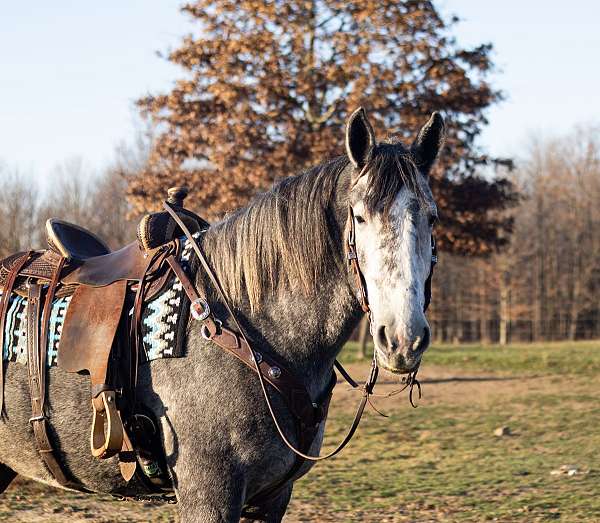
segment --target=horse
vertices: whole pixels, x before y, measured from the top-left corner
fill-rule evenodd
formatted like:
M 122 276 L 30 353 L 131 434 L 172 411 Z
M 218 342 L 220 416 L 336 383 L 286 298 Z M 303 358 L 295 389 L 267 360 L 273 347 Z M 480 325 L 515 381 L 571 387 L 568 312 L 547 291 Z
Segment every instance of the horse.
M 438 216 L 427 179 L 444 140 L 444 121 L 439 113 L 434 113 L 408 148 L 394 137 L 378 143 L 366 112 L 361 107 L 348 118 L 345 134 L 346 154 L 284 179 L 243 207 L 213 224 L 198 240 L 235 316 L 257 352 L 278 358 L 304 385 L 314 402 L 329 390 L 335 359 L 362 317 L 367 296 L 376 363 L 391 373 L 404 374 L 416 371 L 430 340 L 430 328 L 424 313 L 432 250 L 432 228 Z M 152 360 L 138 369 L 137 399 L 158 421 L 161 442 L 182 522 L 227 523 L 258 520 L 280 523 L 286 511 L 295 480 L 307 473 L 315 461 L 303 459 L 290 478 L 290 472 L 298 463 L 296 454 L 283 442 L 271 419 L 270 407 L 291 447 L 299 445 L 294 419 L 282 398 L 268 385 L 269 406 L 265 402 L 256 374 L 209 341 L 192 317 L 186 326 L 185 357 Z M 85 492 L 135 496 L 144 494 L 143 484 L 123 481 L 114 459 L 94 460 L 87 447 L 90 414 L 80 406 L 89 404 L 89 377 L 66 372 L 59 367 L 49 367 L 47 407 L 51 424 L 49 437 L 54 441 L 62 467 Z M 31 415 L 27 366 L 7 363 L 5 373 L 5 412 L 0 423 L 0 482 L 5 487 L 16 474 L 60 488 L 40 457 L 28 419 Z M 228 324 L 233 319 L 205 271 L 198 269 L 193 284 L 204 291 L 212 310 Z M 326 419 L 322 420 L 306 453 L 315 457 L 321 449 Z M 348 264 L 346 238 L 351 231 L 357 265 Z M 263 499 L 261 495 L 277 484 L 275 494 Z

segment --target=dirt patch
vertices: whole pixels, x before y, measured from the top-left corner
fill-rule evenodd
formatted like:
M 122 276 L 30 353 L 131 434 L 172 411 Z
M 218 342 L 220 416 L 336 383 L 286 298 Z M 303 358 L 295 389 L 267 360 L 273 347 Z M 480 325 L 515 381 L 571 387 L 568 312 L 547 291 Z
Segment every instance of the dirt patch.
M 0 521 L 31 523 L 43 522 L 54 523 L 65 522 L 84 523 L 145 522 L 149 521 L 158 522 L 177 522 L 175 505 L 160 505 L 141 502 L 121 501 L 109 496 L 98 496 L 67 492 L 23 479 L 18 477 L 0 498 Z
M 419 405 L 423 407 L 446 404 L 474 403 L 479 404 L 492 402 L 499 397 L 518 397 L 525 394 L 560 392 L 566 389 L 574 391 L 585 391 L 589 389 L 589 383 L 569 376 L 517 375 L 506 373 L 481 372 L 433 366 L 426 366 L 418 373 L 418 378 L 421 383 L 423 395 Z M 388 398 L 384 396 L 402 387 L 401 377 L 382 371 L 376 387 L 376 393 L 381 396 L 373 397 L 376 404 L 395 408 L 404 406 L 408 401 L 408 391 Z M 355 391 L 340 378 L 338 386 L 335 390 L 333 408 L 349 409 L 353 408 L 353 400 L 358 401 L 360 393 Z M 368 374 L 368 365 L 355 363 L 346 366 L 351 375 L 361 383 Z

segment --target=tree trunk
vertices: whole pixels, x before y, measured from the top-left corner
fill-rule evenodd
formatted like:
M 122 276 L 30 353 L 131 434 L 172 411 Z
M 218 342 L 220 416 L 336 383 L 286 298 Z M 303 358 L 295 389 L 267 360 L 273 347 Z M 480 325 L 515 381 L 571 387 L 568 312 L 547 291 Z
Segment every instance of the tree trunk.
M 545 241 L 544 207 L 541 194 L 536 201 L 536 226 L 537 232 L 536 237 L 537 245 L 535 261 L 535 288 L 533 308 L 534 312 L 533 325 L 533 337 L 534 341 L 541 341 L 546 337 L 545 320 L 546 281 L 545 278 L 545 252 L 546 248 Z
M 500 345 L 507 345 L 509 341 L 510 311 L 510 275 L 508 270 L 504 270 L 500 279 L 500 314 L 499 337 L 499 341 Z
M 488 285 L 486 279 L 485 270 L 483 265 L 480 265 L 478 270 L 479 284 L 479 317 L 481 342 L 485 344 L 491 343 L 490 320 L 488 313 L 488 292 L 487 294 Z

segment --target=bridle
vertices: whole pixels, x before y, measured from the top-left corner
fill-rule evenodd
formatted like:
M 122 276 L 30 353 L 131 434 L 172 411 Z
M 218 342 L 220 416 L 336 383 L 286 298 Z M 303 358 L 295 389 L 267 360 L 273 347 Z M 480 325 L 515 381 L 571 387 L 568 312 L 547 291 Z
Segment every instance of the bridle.
M 369 315 L 369 321 L 371 313 L 365 279 L 360 267 L 356 247 L 356 230 L 354 213 L 351 204 L 348 207 L 348 234 L 346 240 L 346 249 L 348 262 L 354 274 L 358 291 L 359 300 L 363 312 Z M 438 261 L 437 250 L 437 246 L 434 235 L 431 233 L 431 257 L 429 274 L 424 286 L 424 304 L 423 311 L 426 312 L 430 304 L 431 298 L 431 286 L 434 268 Z
M 366 405 L 370 400 L 379 372 L 377 361 L 374 354 L 368 379 L 361 388 L 336 359 L 335 366 L 352 388 L 362 390 L 362 396 L 353 421 L 345 437 L 335 449 L 323 456 L 313 456 L 301 451 L 291 443 L 281 428 L 266 387 L 266 379 L 260 366 L 263 356 L 254 350 L 231 307 L 220 284 L 200 246 L 188 228 L 178 215 L 175 208 L 165 201 L 164 207 L 186 236 L 234 324 L 237 329 L 237 333 L 251 354 L 255 372 L 258 376 L 264 399 L 278 433 L 285 445 L 301 459 L 315 462 L 327 459 L 337 454 L 349 443 L 360 423 Z M 168 261 L 182 283 L 185 291 L 192 303 L 192 316 L 203 323 L 202 329 L 226 332 L 236 334 L 224 328 L 220 320 L 211 318 L 211 312 L 206 301 L 200 297 L 195 287 L 175 260 L 171 257 Z M 356 250 L 356 241 L 355 220 L 352 207 L 348 205 L 348 233 L 346 241 L 347 258 L 356 280 L 361 307 L 364 312 L 371 315 L 365 279 L 361 270 Z M 425 311 L 429 304 L 431 296 L 431 279 L 437 259 L 436 245 L 432 235 L 432 252 L 430 273 L 425 284 Z M 412 387 L 416 379 L 413 373 L 403 389 L 411 385 L 411 404 L 412 402 Z M 205 337 L 222 346 L 212 335 Z M 200 310 L 196 310 L 199 304 Z M 335 384 L 335 378 L 331 381 Z
M 361 270 L 356 249 L 356 228 L 354 212 L 350 203 L 348 209 L 348 234 L 346 240 L 346 246 L 347 260 L 354 275 L 358 293 L 358 297 L 362 311 L 368 315 L 369 327 L 372 335 L 372 318 L 365 278 Z M 434 269 L 438 261 L 436 240 L 432 232 L 431 237 L 431 249 L 430 270 L 424 286 L 424 302 L 423 311 L 426 312 L 430 304 L 431 298 L 431 286 Z M 367 401 L 371 404 L 375 411 L 381 414 L 370 401 L 369 396 L 373 394 L 373 390 L 378 376 L 378 364 L 375 352 L 374 351 L 369 378 L 363 387 Z M 416 377 L 418 371 L 418 367 L 403 381 L 404 387 L 385 396 L 392 396 L 410 387 L 409 392 L 409 400 L 411 405 L 416 408 L 413 398 L 413 389 L 416 385 L 418 389 L 419 399 L 421 398 L 421 386 Z M 355 383 L 344 370 L 340 363 L 336 359 L 335 363 L 336 367 L 348 382 L 354 387 Z

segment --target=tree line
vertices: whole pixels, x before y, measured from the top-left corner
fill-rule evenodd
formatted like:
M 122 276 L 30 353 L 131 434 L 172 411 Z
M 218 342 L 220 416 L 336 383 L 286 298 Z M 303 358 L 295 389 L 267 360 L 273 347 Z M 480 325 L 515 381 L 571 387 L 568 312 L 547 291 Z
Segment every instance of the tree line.
M 504 98 L 490 83 L 492 44 L 461 47 L 453 33 L 458 17 L 444 17 L 431 0 L 399 0 L 378 2 L 323 0 L 237 0 L 195 0 L 180 9 L 198 28 L 165 56 L 183 70 L 168 91 L 142 95 L 136 104 L 152 133 L 134 148 L 121 151 L 115 164 L 93 178 L 77 160 L 64 165 L 49 193 L 40 194 L 23 178 L 0 166 L 0 180 L 5 188 L 0 198 L 0 252 L 5 253 L 43 244 L 43 221 L 53 215 L 87 226 L 117 247 L 134 238 L 136 217 L 158 207 L 170 185 L 186 185 L 193 189 L 187 203 L 201 215 L 213 220 L 238 207 L 277 180 L 343 152 L 344 121 L 359 104 L 367 108 L 380 140 L 391 137 L 407 142 L 435 109 L 444 113 L 448 137 L 438 164 L 429 177 L 441 220 L 436 232 L 441 260 L 435 273 L 431 317 L 435 339 L 446 342 L 556 339 L 598 336 L 598 315 L 594 302 L 597 274 L 595 258 L 597 212 L 595 208 L 598 145 L 593 129 L 581 130 L 568 139 L 535 144 L 514 172 L 511 158 L 492 158 L 478 146 L 478 138 L 487 123 L 486 110 Z
M 51 181 L 47 191 L 42 191 L 31 177 L 0 163 L 0 183 L 4 189 L 0 192 L 0 256 L 34 248 L 41 249 L 46 247 L 45 221 L 50 218 L 59 218 L 84 227 L 94 232 L 106 241 L 111 248 L 118 248 L 135 239 L 136 217 L 131 214 L 131 206 L 125 198 L 131 172 L 135 171 L 143 160 L 145 145 L 141 144 L 135 147 L 122 147 L 117 150 L 117 160 L 101 171 L 96 173 L 79 158 L 68 159 L 47 176 Z
M 442 253 L 434 282 L 434 294 L 430 315 L 436 340 L 447 342 L 465 342 L 476 341 L 505 343 L 520 341 L 565 340 L 600 337 L 600 257 L 600 135 L 596 126 L 576 129 L 570 136 L 533 142 L 514 174 L 514 179 L 520 191 L 522 201 L 513 209 L 514 227 L 508 245 L 498 253 L 484 258 L 462 257 Z

